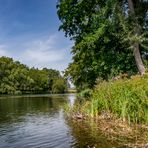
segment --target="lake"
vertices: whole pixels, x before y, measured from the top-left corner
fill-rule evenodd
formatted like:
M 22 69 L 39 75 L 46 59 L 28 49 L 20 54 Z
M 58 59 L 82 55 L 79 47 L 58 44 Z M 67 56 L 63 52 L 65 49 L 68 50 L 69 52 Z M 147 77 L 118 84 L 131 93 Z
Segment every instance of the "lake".
M 96 147 L 107 148 L 111 147 L 116 146 L 116 144 L 108 141 L 106 139 L 98 130 L 93 123 L 91 127 L 86 123 L 82 121 L 76 121 L 74 122 L 67 119 L 64 113 L 64 106 L 67 104 L 73 105 L 75 98 L 75 94 L 66 94 L 64 95 L 39 95 L 17 96 L 10 96 L 0 97 L 0 148 L 72 148 L 70 147 L 77 148 L 85 148 Z

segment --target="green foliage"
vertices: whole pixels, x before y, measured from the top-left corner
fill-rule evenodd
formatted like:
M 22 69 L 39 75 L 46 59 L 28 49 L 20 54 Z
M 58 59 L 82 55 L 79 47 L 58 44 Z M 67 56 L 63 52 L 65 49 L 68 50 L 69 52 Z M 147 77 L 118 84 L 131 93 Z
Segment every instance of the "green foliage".
M 75 41 L 75 44 L 72 51 L 73 57 L 73 61 L 69 64 L 68 68 L 64 74 L 71 79 L 79 91 L 89 88 L 93 87 L 97 79 L 102 79 L 107 80 L 121 73 L 126 73 L 130 75 L 137 73 L 137 70 L 133 53 L 133 47 L 130 46 L 134 42 L 140 43 L 141 54 L 143 52 L 143 57 L 145 56 L 147 44 L 147 35 L 145 35 L 147 30 L 147 11 L 148 3 L 144 1 L 140 1 L 138 0 L 134 1 L 135 16 L 129 14 L 127 1 L 107 0 L 68 0 L 59 0 L 57 7 L 59 18 L 61 20 L 62 24 L 59 29 L 64 31 L 66 36 L 68 36 Z M 140 33 L 135 35 L 135 28 L 139 29 Z M 147 59 L 145 58 L 145 63 L 147 63 Z
M 107 82 L 105 81 L 96 86 L 94 92 L 93 91 L 93 96 L 89 106 L 87 106 L 85 110 L 89 111 L 90 115 L 93 116 L 97 116 L 103 111 L 112 113 L 116 115 L 124 120 L 128 120 L 129 122 L 140 123 L 148 123 L 148 84 L 147 86 L 148 80 L 148 75 L 146 75 L 146 76 L 142 78 L 138 76 L 135 76 L 130 79 L 122 79 L 114 81 Z
M 55 79 L 52 86 L 52 93 L 63 93 L 67 91 L 67 81 L 66 80 L 62 78 L 63 79 L 59 78 L 61 79 Z
M 92 94 L 92 90 L 90 89 L 84 89 L 86 90 L 82 90 L 78 95 L 78 98 L 79 96 L 82 100 L 82 98 L 86 100 L 85 101 L 90 98 L 90 97 Z
M 62 88 L 66 89 L 67 85 L 66 80 L 61 76 L 59 71 L 51 69 L 44 68 L 41 70 L 33 68 L 29 68 L 25 65 L 24 65 L 17 61 L 13 61 L 13 59 L 12 58 L 4 57 L 0 57 L 0 94 L 13 94 L 32 93 L 49 93 L 53 92 L 53 87 L 55 90 L 55 86 L 58 87 L 57 85 L 59 85 L 58 93 L 62 93 L 64 92 Z M 57 81 L 58 79 L 58 83 Z

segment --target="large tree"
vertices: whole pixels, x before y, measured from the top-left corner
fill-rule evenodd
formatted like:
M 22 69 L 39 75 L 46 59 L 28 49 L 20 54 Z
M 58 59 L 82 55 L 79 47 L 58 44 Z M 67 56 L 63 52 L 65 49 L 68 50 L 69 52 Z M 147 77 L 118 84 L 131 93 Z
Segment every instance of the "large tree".
M 140 47 L 143 51 L 144 48 L 141 46 L 144 41 L 144 33 L 146 32 L 147 24 L 147 14 L 148 2 L 140 0 L 135 0 L 131 1 L 123 0 L 119 2 L 118 0 L 60 0 L 57 6 L 58 10 L 58 14 L 62 24 L 59 29 L 64 31 L 66 36 L 68 36 L 75 41 L 75 44 L 72 51 L 73 55 L 73 62 L 69 66 L 67 71 L 71 76 L 74 82 L 79 86 L 85 85 L 80 82 L 83 82 L 87 85 L 93 85 L 97 77 L 101 77 L 107 79 L 111 73 L 117 74 L 127 72 L 135 72 L 135 66 L 136 64 L 140 74 L 144 75 L 145 69 L 141 58 L 140 51 Z M 134 64 L 134 57 L 136 62 Z

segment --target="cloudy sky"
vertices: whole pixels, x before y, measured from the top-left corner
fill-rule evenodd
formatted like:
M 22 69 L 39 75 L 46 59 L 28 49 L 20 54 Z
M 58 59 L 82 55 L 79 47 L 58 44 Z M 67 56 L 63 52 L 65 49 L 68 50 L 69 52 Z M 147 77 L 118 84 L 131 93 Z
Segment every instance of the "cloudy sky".
M 64 34 L 61 30 L 59 33 L 58 29 L 60 22 L 56 13 L 56 6 L 57 0 L 0 0 L 0 56 L 6 56 L 11 57 L 15 60 L 18 60 L 23 63 L 31 67 L 41 68 L 46 67 L 60 70 L 64 70 L 68 64 L 71 60 L 71 56 L 70 51 L 73 44 L 69 39 L 64 37 Z

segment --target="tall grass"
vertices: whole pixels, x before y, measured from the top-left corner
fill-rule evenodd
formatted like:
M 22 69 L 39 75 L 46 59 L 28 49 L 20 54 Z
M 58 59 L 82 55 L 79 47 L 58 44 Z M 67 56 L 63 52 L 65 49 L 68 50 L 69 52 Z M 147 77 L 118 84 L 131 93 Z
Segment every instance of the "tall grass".
M 107 82 L 105 81 L 101 83 L 96 86 L 94 92 L 93 91 L 91 102 L 86 106 L 85 104 L 85 112 L 90 115 L 94 117 L 96 117 L 102 112 L 109 112 L 117 116 L 123 120 L 128 120 L 129 122 L 138 123 L 148 123 L 148 75 L 147 75 L 143 77 L 137 76 L 135 76 L 130 79 L 124 79 L 113 81 Z

